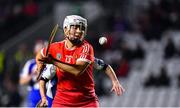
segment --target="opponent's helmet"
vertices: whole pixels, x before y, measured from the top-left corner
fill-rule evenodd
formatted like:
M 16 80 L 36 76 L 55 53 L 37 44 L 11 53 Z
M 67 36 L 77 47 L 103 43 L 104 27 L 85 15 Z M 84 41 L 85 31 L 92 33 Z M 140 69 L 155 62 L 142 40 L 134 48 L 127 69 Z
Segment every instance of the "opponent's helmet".
M 87 28 L 87 20 L 84 18 L 80 16 L 76 15 L 68 15 L 70 16 L 66 16 L 63 24 L 63 28 L 65 28 L 65 27 L 69 30 L 71 25 L 80 25 L 84 27 L 85 29 L 85 33 L 84 33 L 86 36 Z

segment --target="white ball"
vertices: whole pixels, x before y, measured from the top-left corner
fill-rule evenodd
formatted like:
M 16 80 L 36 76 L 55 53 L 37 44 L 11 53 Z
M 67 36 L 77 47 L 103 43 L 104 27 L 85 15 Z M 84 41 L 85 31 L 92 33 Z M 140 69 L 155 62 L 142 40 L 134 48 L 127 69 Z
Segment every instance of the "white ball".
M 100 37 L 99 40 L 100 45 L 103 45 L 107 43 L 107 38 L 105 37 Z

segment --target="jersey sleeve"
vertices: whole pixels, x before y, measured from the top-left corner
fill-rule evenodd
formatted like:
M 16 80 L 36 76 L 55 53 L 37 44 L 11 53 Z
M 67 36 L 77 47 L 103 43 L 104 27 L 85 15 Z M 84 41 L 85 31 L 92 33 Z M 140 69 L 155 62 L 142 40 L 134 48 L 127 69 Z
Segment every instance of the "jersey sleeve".
M 44 58 L 45 56 L 46 48 L 42 48 L 44 49 L 41 49 L 41 54 Z
M 35 65 L 35 60 L 28 60 L 25 64 L 20 73 L 20 77 L 26 77 L 30 74 L 31 74 L 33 66 Z
M 51 64 L 47 64 L 43 71 L 42 76 L 44 79 L 48 79 L 48 80 L 52 79 L 55 75 L 56 73 L 56 67 L 55 66 Z
M 93 67 L 98 70 L 105 70 L 107 66 L 107 63 L 106 65 L 102 59 L 95 58 Z
M 22 70 L 21 69 L 20 77 L 24 77 L 28 76 L 29 69 L 30 63 L 31 62 L 27 61 L 24 66 Z
M 41 54 L 44 58 L 45 57 L 47 48 L 45 46 L 42 50 L 41 48 Z M 49 53 L 51 49 L 51 45 L 49 48 Z
M 77 61 L 84 61 L 90 63 L 94 62 L 94 51 L 92 46 L 88 44 L 84 44 L 81 48 L 78 53 L 78 56 Z
M 48 54 L 51 54 L 53 57 L 53 54 L 56 54 L 56 50 L 59 46 L 60 44 L 57 42 L 53 42 L 55 43 L 51 43 L 48 50 Z M 44 58 L 46 54 L 47 47 L 45 47 L 41 50 L 41 54 Z
M 47 47 L 43 47 L 45 48 L 41 49 L 41 54 L 44 58 L 46 54 Z M 53 43 L 51 44 L 50 45 L 48 50 L 48 54 L 49 52 L 51 54 L 53 50 L 53 47 L 56 45 Z

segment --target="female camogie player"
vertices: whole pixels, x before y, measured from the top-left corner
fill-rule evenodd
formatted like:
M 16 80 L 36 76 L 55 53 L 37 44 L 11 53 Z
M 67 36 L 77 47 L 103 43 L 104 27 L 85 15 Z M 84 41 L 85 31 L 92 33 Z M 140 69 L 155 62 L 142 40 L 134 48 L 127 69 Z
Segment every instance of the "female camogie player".
M 99 107 L 99 104 L 98 99 L 95 93 L 93 77 L 94 51 L 92 45 L 87 42 L 84 38 L 86 34 L 87 30 L 87 20 L 84 18 L 80 16 L 76 15 L 71 15 L 66 17 L 64 21 L 63 26 L 65 38 L 63 41 L 56 42 L 51 44 L 49 48 L 49 54 L 47 57 L 45 56 L 46 48 L 42 49 L 41 52 L 38 53 L 36 57 L 37 65 L 37 71 L 40 72 L 43 63 L 52 64 L 56 66 L 57 85 L 56 89 L 56 93 L 53 100 L 52 107 Z M 113 81 L 117 82 L 117 79 L 115 79 L 114 74 L 111 73 L 109 74 L 113 79 Z M 122 89 L 118 89 L 117 93 L 118 95 L 118 91 L 121 94 L 123 90 Z M 47 99 L 44 95 L 42 98 L 42 102 Z
M 40 79 L 39 86 L 40 84 L 40 89 L 41 97 L 46 97 L 48 98 L 46 99 L 41 98 L 43 99 L 41 99 L 41 103 L 38 103 L 39 108 L 40 107 L 44 107 L 46 106 L 50 107 L 52 103 L 53 99 L 55 95 L 57 83 L 56 68 L 56 67 L 51 64 L 47 64 L 45 69 L 44 70 Z M 112 83 L 112 87 L 111 91 L 116 91 L 114 92 L 118 95 L 121 95 L 122 93 L 123 91 L 124 93 L 124 88 L 122 86 L 119 82 L 116 76 L 114 71 L 111 67 L 110 65 L 105 64 L 103 60 L 96 58 L 95 57 L 95 61 L 93 67 L 94 65 L 94 69 L 98 69 L 97 70 L 105 72 L 109 77 L 110 78 Z M 47 88 L 46 89 L 46 84 L 48 84 Z M 116 79 L 115 81 L 113 80 Z M 115 75 L 112 75 L 113 74 Z

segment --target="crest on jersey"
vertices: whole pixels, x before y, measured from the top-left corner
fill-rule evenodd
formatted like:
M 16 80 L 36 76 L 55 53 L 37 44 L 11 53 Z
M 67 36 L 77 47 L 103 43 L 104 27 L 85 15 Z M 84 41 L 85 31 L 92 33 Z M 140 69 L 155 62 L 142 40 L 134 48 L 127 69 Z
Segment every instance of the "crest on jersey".
M 61 58 L 61 54 L 59 53 L 57 53 L 56 57 L 59 61 Z

